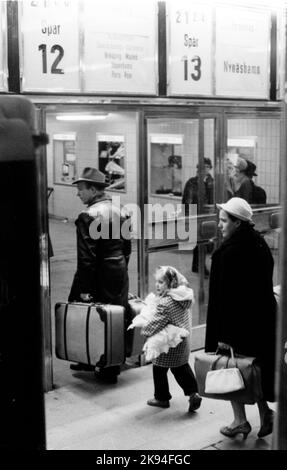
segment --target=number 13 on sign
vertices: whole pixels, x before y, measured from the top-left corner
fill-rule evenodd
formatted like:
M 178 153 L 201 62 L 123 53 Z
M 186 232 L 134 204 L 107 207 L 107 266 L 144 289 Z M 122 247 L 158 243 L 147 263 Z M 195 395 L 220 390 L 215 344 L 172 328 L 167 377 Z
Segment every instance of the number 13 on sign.
M 196 55 L 191 58 L 186 57 L 188 56 L 183 56 L 182 58 L 183 66 L 183 70 L 184 80 L 187 81 L 191 79 L 195 81 L 199 81 L 201 77 L 201 58 L 197 55 Z

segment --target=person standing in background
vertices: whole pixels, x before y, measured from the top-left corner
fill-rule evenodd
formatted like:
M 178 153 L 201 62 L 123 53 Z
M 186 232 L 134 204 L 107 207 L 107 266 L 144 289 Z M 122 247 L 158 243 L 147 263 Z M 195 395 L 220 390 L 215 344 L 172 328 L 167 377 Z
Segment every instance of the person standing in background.
M 248 164 L 245 158 L 237 156 L 233 163 L 234 167 L 234 171 L 231 180 L 231 192 L 230 197 L 239 197 L 245 199 L 248 203 L 252 204 L 253 194 L 253 186 L 249 176 L 247 174 Z
M 198 164 L 197 167 L 197 175 L 188 179 L 185 185 L 182 198 L 182 203 L 185 207 L 185 216 L 191 215 L 190 210 L 190 204 L 199 204 L 199 183 Z M 203 198 L 204 205 L 209 205 L 213 204 L 214 200 L 214 179 L 210 172 L 211 172 L 212 168 L 212 164 L 210 158 L 204 158 Z M 198 266 L 198 260 L 199 256 L 198 249 L 198 245 L 196 245 L 193 251 L 192 272 L 197 273 L 199 269 Z M 204 269 L 205 276 L 209 276 L 209 272 L 206 265 Z M 208 247 L 204 246 L 205 252 Z

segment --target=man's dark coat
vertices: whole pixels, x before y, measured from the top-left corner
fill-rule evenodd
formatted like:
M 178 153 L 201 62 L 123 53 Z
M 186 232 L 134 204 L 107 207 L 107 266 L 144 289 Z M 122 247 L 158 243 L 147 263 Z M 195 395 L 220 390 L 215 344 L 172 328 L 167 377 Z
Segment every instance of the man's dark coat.
M 78 218 L 75 222 L 77 229 L 77 269 L 71 289 L 68 301 L 81 301 L 80 294 L 85 293 L 91 294 L 95 302 L 99 302 L 127 306 L 129 284 L 127 267 L 131 250 L 131 241 L 129 237 L 122 237 L 122 225 L 129 220 L 128 213 L 124 213 L 122 209 L 112 204 L 111 198 L 105 195 L 97 198 L 91 203 L 85 211 L 81 212 Z M 96 237 L 97 230 L 107 237 Z M 128 235 L 128 228 L 130 224 L 126 223 L 125 235 Z M 92 227 L 94 222 L 97 223 Z

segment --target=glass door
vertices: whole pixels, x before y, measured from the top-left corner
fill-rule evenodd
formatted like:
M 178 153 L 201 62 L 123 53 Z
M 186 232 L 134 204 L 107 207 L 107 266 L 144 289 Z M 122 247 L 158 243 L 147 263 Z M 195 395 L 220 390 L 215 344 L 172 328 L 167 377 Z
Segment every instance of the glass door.
M 203 346 L 204 336 L 203 326 L 206 320 L 206 310 L 208 298 L 208 289 L 210 262 L 210 258 L 213 247 L 213 243 L 202 229 L 210 220 L 215 218 L 215 180 L 214 176 L 215 158 L 215 119 L 172 118 L 147 118 L 148 194 L 147 207 L 145 211 L 145 224 L 147 228 L 147 292 L 154 291 L 154 271 L 160 265 L 172 265 L 182 273 L 187 279 L 194 292 L 195 300 L 193 307 L 193 350 Z

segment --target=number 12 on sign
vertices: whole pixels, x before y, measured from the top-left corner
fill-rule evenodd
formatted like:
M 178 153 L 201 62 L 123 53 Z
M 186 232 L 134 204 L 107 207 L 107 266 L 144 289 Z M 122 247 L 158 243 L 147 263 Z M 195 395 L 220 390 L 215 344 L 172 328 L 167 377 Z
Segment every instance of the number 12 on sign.
M 58 68 L 58 66 L 64 55 L 64 51 L 63 47 L 57 44 L 51 47 L 50 52 L 54 54 L 55 52 L 59 52 L 52 64 L 51 69 L 51 73 L 54 74 L 64 74 L 64 70 L 60 68 Z M 38 48 L 38 50 L 42 52 L 42 70 L 43 74 L 47 74 L 47 48 L 46 44 L 40 44 Z
M 191 58 L 186 57 L 188 56 L 183 56 L 182 58 L 184 70 L 184 81 L 188 81 L 190 77 L 192 80 L 196 81 L 200 80 L 201 76 L 201 59 L 200 57 L 196 55 Z

